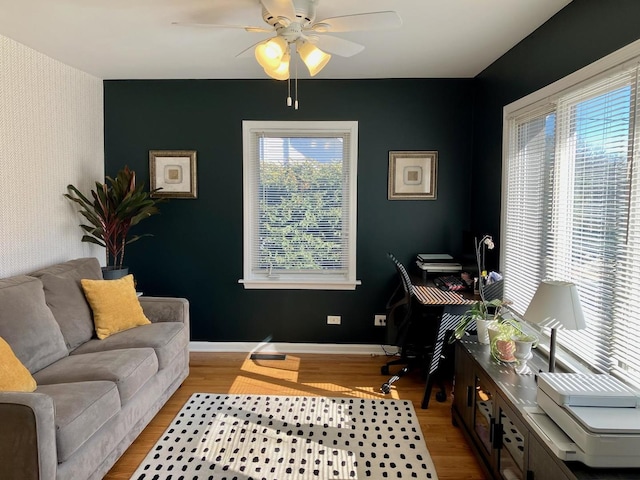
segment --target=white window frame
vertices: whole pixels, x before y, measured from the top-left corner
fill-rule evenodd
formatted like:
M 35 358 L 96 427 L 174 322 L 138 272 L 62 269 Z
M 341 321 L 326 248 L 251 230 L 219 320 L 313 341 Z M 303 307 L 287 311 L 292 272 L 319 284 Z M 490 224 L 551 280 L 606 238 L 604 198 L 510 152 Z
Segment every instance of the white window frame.
M 358 121 L 243 121 L 243 267 L 243 278 L 239 281 L 247 289 L 304 289 L 327 290 L 353 290 L 362 283 L 356 279 L 356 240 L 357 218 L 357 174 L 358 144 Z M 281 272 L 273 276 L 260 272 L 252 272 L 254 246 L 254 242 L 259 242 L 257 235 L 258 215 L 257 196 L 251 181 L 259 167 L 253 154 L 258 137 L 267 132 L 272 135 L 313 135 L 344 133 L 348 136 L 350 142 L 345 150 L 349 152 L 348 158 L 344 159 L 348 164 L 348 198 L 346 199 L 349 218 L 342 230 L 348 232 L 346 273 L 337 275 L 328 273 L 321 270 L 316 273 L 293 273 Z

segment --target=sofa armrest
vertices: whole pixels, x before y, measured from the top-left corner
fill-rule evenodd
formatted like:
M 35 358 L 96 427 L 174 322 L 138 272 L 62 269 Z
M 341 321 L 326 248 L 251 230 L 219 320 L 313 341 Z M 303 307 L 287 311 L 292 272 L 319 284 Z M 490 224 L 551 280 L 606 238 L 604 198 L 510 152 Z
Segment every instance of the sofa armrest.
M 139 299 L 145 315 L 152 323 L 161 322 L 183 322 L 188 329 L 189 323 L 189 301 L 183 298 L 167 297 L 153 297 L 141 296 Z
M 13 478 L 41 480 L 52 480 L 56 479 L 57 461 L 56 432 L 54 420 L 54 404 L 52 398 L 47 395 L 39 393 L 0 392 L 0 460 L 2 478 Z

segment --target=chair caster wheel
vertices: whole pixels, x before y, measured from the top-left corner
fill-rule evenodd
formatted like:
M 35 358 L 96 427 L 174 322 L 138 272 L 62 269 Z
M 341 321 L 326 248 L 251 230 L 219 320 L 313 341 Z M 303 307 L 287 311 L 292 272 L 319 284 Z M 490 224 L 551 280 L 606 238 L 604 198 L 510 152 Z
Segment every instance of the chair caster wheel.
M 381 374 L 384 375 L 389 375 L 390 369 L 389 371 L 389 366 L 385 365 L 381 367 Z
M 445 392 L 440 391 L 438 392 L 437 392 L 435 397 L 437 401 L 441 403 L 446 401 L 447 397 Z
M 385 394 L 389 394 L 391 390 L 391 388 L 389 384 L 388 383 L 384 383 L 381 387 L 381 391 Z

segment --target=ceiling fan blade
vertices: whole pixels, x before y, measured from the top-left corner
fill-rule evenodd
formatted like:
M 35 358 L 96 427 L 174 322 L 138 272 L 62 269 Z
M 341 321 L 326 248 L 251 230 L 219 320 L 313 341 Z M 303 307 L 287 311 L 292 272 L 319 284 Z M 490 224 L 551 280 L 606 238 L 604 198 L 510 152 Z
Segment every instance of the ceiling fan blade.
M 243 29 L 248 32 L 267 33 L 273 32 L 275 30 L 272 28 L 268 28 L 253 26 L 234 25 L 228 24 L 221 24 L 199 23 L 172 22 L 173 26 L 193 27 L 200 28 L 222 28 L 239 29 Z
M 350 57 L 362 51 L 365 47 L 362 45 L 337 37 L 329 35 L 319 35 L 316 41 L 313 42 L 318 48 L 326 52 L 344 57 Z
M 319 32 L 342 32 L 359 31 L 376 30 L 397 28 L 402 25 L 402 20 L 396 11 L 383 11 L 381 12 L 375 12 L 342 16 L 328 18 L 315 23 L 311 27 L 312 30 Z
M 295 8 L 292 0 L 259 0 L 262 4 L 269 13 L 275 17 L 283 17 L 293 21 L 297 18 L 296 17 Z

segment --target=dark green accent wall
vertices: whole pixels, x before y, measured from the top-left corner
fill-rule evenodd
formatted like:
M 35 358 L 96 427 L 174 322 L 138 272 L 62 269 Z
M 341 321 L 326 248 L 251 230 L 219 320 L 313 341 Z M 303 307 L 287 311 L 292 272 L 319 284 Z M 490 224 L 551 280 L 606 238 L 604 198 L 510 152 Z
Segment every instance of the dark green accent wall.
M 286 83 L 267 80 L 104 81 L 106 174 L 113 175 L 127 163 L 148 186 L 148 151 L 152 149 L 181 149 L 198 150 L 198 199 L 173 200 L 161 205 L 161 214 L 142 222 L 135 231 L 155 235 L 128 246 L 126 261 L 135 275 L 140 290 L 150 295 L 178 295 L 191 300 L 192 341 L 259 341 L 267 338 L 279 342 L 382 343 L 384 330 L 373 326 L 373 315 L 384 312 L 384 304 L 395 286 L 394 269 L 385 252 L 391 251 L 408 265 L 419 251 L 460 253 L 463 249 L 463 232 L 470 228 L 470 174 L 472 157 L 473 79 L 325 80 L 302 79 L 299 83 L 300 110 L 285 107 Z M 357 120 L 359 124 L 357 276 L 363 283 L 354 291 L 246 290 L 237 282 L 242 276 L 242 120 Z M 387 201 L 388 150 L 439 150 L 438 199 L 434 201 Z M 326 326 L 326 315 L 342 315 L 342 326 Z
M 474 190 L 483 192 L 482 201 L 472 203 L 472 229 L 488 232 L 499 238 L 500 218 L 503 107 L 591 63 L 640 38 L 640 0 L 574 0 L 562 10 L 476 77 L 476 100 L 474 108 L 473 173 Z
M 193 149 L 198 151 L 198 200 L 173 200 L 161 206 L 162 214 L 145 221 L 138 230 L 156 235 L 128 247 L 127 258 L 141 289 L 148 294 L 185 296 L 191 301 L 192 340 L 223 341 L 258 341 L 268 337 L 279 342 L 377 343 L 383 341 L 383 330 L 373 327 L 373 314 L 384 312 L 384 305 L 395 284 L 394 271 L 385 253 L 392 250 L 407 265 L 419 251 L 463 252 L 473 238 L 464 232 L 492 233 L 497 241 L 500 231 L 502 107 L 640 38 L 640 0 L 575 0 L 474 79 L 343 80 L 300 80 L 300 111 L 285 107 L 286 83 L 267 80 L 104 81 L 106 173 L 112 175 L 126 163 L 137 171 L 141 180 L 148 181 L 148 149 Z M 246 120 L 358 120 L 359 129 L 357 273 L 363 284 L 353 292 L 244 290 L 237 282 L 242 276 L 242 166 L 241 121 Z M 437 201 L 387 201 L 388 151 L 434 149 L 440 152 Z M 327 314 L 343 316 L 342 326 L 326 326 Z

